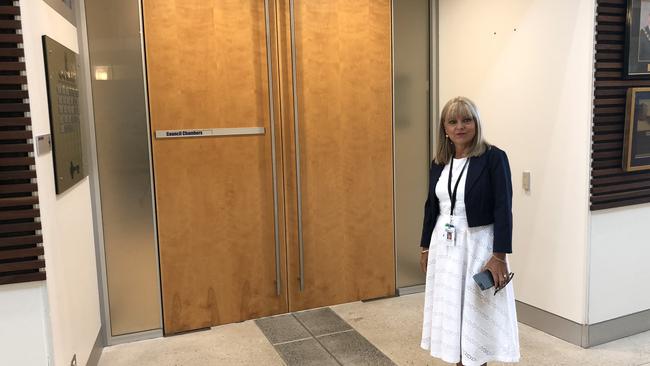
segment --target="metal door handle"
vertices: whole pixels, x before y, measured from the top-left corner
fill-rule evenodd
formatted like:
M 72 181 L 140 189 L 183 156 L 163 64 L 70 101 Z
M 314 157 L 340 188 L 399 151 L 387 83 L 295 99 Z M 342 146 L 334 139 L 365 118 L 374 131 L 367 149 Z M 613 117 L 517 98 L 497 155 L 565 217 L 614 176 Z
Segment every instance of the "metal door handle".
M 296 55 L 295 38 L 295 23 L 294 0 L 290 0 L 290 21 L 292 68 L 292 86 L 293 90 L 294 122 L 295 159 L 296 175 L 297 207 L 298 234 L 299 246 L 300 280 L 300 291 L 304 291 L 304 245 L 303 236 L 302 213 L 301 177 L 300 166 L 300 141 L 298 111 L 297 86 Z
M 280 297 L 281 289 L 280 256 L 279 229 L 278 206 L 277 174 L 276 159 L 275 132 L 274 113 L 273 82 L 271 44 L 271 39 L 269 15 L 269 0 L 265 0 L 264 3 L 266 40 L 267 66 L 269 94 L 270 131 L 271 133 L 272 167 L 273 191 L 274 215 L 274 229 L 276 273 L 276 294 Z

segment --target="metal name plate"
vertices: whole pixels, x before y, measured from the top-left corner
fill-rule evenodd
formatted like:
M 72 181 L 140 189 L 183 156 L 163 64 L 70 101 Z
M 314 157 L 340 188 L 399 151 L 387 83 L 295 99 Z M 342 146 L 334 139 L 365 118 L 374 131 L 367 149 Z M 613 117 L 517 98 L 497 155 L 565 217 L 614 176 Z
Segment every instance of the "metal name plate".
M 230 136 L 253 135 L 262 135 L 266 132 L 264 127 L 252 127 L 248 128 L 223 128 L 201 129 L 171 130 L 156 130 L 155 135 L 156 139 L 173 138 L 203 137 L 218 136 Z

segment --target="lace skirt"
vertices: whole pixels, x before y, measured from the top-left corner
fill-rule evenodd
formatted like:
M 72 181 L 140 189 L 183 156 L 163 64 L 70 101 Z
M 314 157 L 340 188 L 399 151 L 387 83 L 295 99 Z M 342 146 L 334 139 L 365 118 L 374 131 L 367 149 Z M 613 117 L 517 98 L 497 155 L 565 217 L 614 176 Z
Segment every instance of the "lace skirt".
M 449 216 L 440 216 L 432 235 L 427 267 L 423 324 L 421 347 L 429 351 L 432 356 L 450 363 L 462 362 L 466 366 L 477 366 L 487 362 L 518 362 L 520 358 L 518 332 L 513 281 L 495 296 L 493 288 L 482 292 L 471 276 L 481 271 L 492 255 L 493 237 L 493 225 L 469 228 L 465 217 L 454 217 L 454 225 L 456 229 L 456 244 L 450 247 L 445 239 L 444 224 L 449 222 Z

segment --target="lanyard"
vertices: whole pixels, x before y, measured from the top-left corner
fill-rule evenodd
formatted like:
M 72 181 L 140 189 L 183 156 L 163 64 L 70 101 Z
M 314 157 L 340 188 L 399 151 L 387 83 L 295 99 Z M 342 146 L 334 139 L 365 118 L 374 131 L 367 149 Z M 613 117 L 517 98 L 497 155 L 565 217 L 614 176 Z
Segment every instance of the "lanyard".
M 451 202 L 451 209 L 450 214 L 453 218 L 453 215 L 456 203 L 457 190 L 461 179 L 464 172 L 469 162 L 469 158 L 468 157 L 459 175 L 452 193 L 451 187 L 453 168 L 453 162 L 454 160 L 452 156 L 449 169 L 448 187 L 448 191 L 450 196 Z

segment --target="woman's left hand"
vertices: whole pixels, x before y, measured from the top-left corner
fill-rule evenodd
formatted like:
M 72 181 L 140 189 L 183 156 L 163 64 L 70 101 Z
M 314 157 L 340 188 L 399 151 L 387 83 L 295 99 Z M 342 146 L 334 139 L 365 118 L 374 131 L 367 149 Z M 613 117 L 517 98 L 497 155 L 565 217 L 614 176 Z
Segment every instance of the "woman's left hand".
M 505 261 L 505 253 L 495 253 L 490 259 L 487 263 L 484 268 L 490 270 L 491 274 L 492 274 L 496 289 L 502 287 L 507 281 L 509 273 L 507 264 Z M 501 262 L 501 256 L 504 259 Z M 494 257 L 497 256 L 497 258 Z

